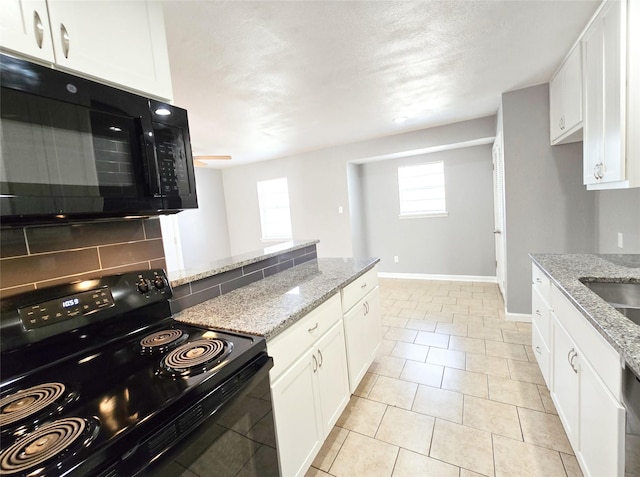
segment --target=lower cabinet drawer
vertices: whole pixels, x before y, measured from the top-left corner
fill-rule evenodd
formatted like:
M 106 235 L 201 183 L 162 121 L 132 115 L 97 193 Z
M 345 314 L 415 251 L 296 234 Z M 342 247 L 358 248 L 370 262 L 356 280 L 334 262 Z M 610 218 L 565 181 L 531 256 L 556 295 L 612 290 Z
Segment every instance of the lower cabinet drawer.
M 310 312 L 298 321 L 267 342 L 267 350 L 274 360 L 274 366 L 269 373 L 272 381 L 288 368 L 337 322 L 341 320 L 342 314 L 340 295 L 336 294 Z
M 547 304 L 540 295 L 534 286 L 532 292 L 532 320 L 535 324 L 544 342 L 550 350 L 550 311 Z
M 532 328 L 532 347 L 537 361 L 544 379 L 549 389 L 551 389 L 551 382 L 550 349 L 542 338 L 541 334 L 534 321 Z

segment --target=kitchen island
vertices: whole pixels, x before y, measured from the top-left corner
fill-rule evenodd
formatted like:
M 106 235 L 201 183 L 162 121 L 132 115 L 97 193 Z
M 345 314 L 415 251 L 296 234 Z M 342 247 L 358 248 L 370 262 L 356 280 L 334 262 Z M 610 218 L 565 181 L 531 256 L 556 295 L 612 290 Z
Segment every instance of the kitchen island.
M 175 320 L 216 330 L 262 336 L 267 340 L 267 350 L 274 364 L 269 373 L 281 476 L 301 476 L 305 474 L 375 358 L 382 339 L 379 306 L 379 292 L 376 266 L 378 258 L 312 258 L 283 270 L 184 309 L 173 315 Z
M 186 309 L 174 315 L 176 320 L 207 327 L 262 336 L 269 340 L 278 334 L 362 275 L 375 266 L 379 259 L 375 258 L 321 258 L 308 261 L 251 284 Z
M 626 363 L 636 374 L 640 376 L 640 327 L 624 316 L 584 285 L 582 281 L 632 282 L 640 283 L 640 254 L 616 255 L 567 254 L 530 254 L 532 260 L 551 280 L 566 297 L 581 313 L 598 332 L 619 354 Z

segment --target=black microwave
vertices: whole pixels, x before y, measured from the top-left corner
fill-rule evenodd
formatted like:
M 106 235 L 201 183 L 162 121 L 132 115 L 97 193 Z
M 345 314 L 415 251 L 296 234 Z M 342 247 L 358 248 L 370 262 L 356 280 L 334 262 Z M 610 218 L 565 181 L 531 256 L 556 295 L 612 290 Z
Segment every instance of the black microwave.
M 197 207 L 196 191 L 187 115 L 183 109 L 6 55 L 0 55 L 1 99 L 0 104 L 0 220 L 2 224 L 41 223 L 117 217 L 159 215 Z

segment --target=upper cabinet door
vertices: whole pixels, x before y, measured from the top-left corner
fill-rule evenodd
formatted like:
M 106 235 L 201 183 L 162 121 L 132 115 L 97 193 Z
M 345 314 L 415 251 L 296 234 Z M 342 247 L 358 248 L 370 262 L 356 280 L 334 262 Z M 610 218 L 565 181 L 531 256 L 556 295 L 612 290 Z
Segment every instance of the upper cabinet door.
M 628 180 L 626 168 L 627 159 L 625 150 L 627 82 L 626 67 L 627 62 L 626 53 L 626 1 L 608 1 L 595 18 L 583 38 L 585 69 L 585 90 L 584 183 L 592 188 L 609 187 L 608 183 L 619 183 L 623 187 L 629 187 L 629 182 L 625 185 L 623 181 Z
M 143 1 L 106 2 L 49 0 L 48 4 L 53 46 L 58 67 L 73 72 L 80 72 L 88 76 L 162 99 L 171 99 L 172 91 L 163 14 L 161 2 Z
M 583 83 L 582 72 L 582 62 L 581 47 L 579 43 L 567 59 L 564 68 L 565 72 L 564 91 L 564 123 L 565 131 L 568 132 L 582 126 L 583 119 L 582 100 Z M 576 140 L 582 139 L 581 134 Z
M 1 44 L 3 50 L 52 63 L 54 62 L 54 58 L 46 0 L 2 0 L 2 13 L 0 17 Z
M 580 43 L 571 52 L 562 66 L 550 83 L 550 137 L 552 145 L 582 141 L 582 123 L 583 119 L 582 104 L 582 61 Z

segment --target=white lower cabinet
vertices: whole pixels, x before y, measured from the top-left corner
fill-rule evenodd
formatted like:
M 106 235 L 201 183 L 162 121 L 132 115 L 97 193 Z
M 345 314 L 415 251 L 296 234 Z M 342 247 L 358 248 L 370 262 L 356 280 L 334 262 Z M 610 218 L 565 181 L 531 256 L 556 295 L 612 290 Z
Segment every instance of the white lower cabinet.
M 579 448 L 577 456 L 587 470 L 587 474 L 593 476 L 622 476 L 624 472 L 624 443 L 625 409 L 609 391 L 588 362 L 580 359 L 579 387 L 580 407 Z
M 272 397 L 276 429 L 278 450 L 281 472 L 283 476 L 303 474 L 321 447 L 323 439 L 321 412 L 317 397 L 318 391 L 318 385 L 313 366 L 312 358 L 315 354 L 315 349 L 311 349 L 277 381 L 272 384 Z
M 581 314 L 554 286 L 551 291 L 552 310 L 551 317 L 552 340 L 551 359 L 552 376 L 551 395 L 570 442 L 585 476 L 621 477 L 624 473 L 624 427 L 625 411 L 620 400 L 622 371 L 618 355 L 591 326 Z
M 357 387 L 374 360 L 382 340 L 382 330 L 381 326 L 377 269 L 373 267 L 344 288 L 341 293 L 344 319 L 345 334 L 350 392 L 354 393 Z
M 350 391 L 353 393 L 374 360 L 382 339 L 379 304 L 379 287 L 376 286 L 348 312 L 344 316 L 344 322 L 347 351 L 347 360 L 349 372 L 349 379 Z
M 274 358 L 274 367 L 270 372 L 273 407 L 281 475 L 289 477 L 305 474 L 350 398 L 343 323 L 339 295 L 335 295 L 275 338 L 267 344 L 269 354 Z M 306 348 L 300 349 L 300 343 L 305 343 Z
M 552 359 L 553 375 L 552 396 L 559 415 L 571 444 L 574 450 L 578 448 L 579 394 L 579 382 L 578 369 L 576 361 L 577 355 L 576 346 L 564 329 L 555 319 L 553 323 L 553 340 Z

